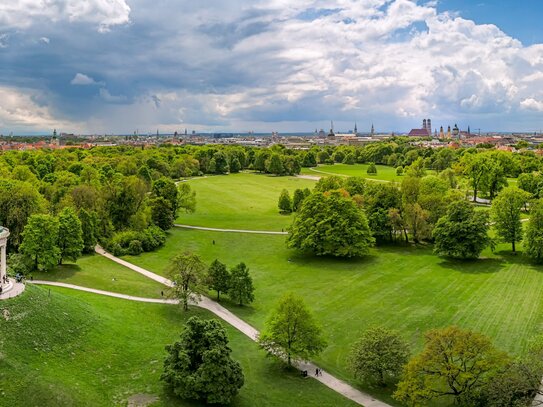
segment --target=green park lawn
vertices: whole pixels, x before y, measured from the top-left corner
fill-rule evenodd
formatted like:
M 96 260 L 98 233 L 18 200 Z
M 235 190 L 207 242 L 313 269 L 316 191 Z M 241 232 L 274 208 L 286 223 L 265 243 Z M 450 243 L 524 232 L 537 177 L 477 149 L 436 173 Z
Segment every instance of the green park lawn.
M 280 231 L 291 223 L 291 217 L 279 214 L 277 206 L 278 199 L 282 189 L 287 189 L 292 194 L 296 188 L 312 188 L 316 181 L 292 177 L 279 177 L 249 173 L 241 173 L 224 176 L 214 176 L 206 178 L 198 178 L 190 181 L 191 188 L 196 192 L 197 204 L 196 212 L 190 214 L 182 213 L 177 220 L 177 223 L 206 227 Z
M 160 397 L 152 406 L 203 406 L 198 403 L 174 400 L 165 393 L 159 379 L 165 354 L 164 346 L 176 340 L 186 319 L 193 315 L 212 319 L 208 312 L 194 308 L 188 313 L 182 312 L 178 306 L 138 303 L 60 288 L 48 289 L 30 285 L 20 297 L 0 303 L 0 312 L 9 311 L 9 321 L 0 316 L 0 405 L 14 407 L 38 406 L 43 407 L 84 406 L 125 406 L 130 398 L 144 395 Z M 257 345 L 231 327 L 225 325 L 229 335 L 233 358 L 241 363 L 245 376 L 245 385 L 231 406 L 239 407 L 296 405 L 301 406 L 355 406 L 351 402 L 311 379 L 303 379 L 296 373 L 288 372 L 258 349 Z
M 543 267 L 532 266 L 521 254 L 514 256 L 509 253 L 509 245 L 498 245 L 496 254 L 486 250 L 479 261 L 449 261 L 434 255 L 430 246 L 376 247 L 366 258 L 351 260 L 312 257 L 286 248 L 284 236 L 215 232 L 173 228 L 168 234 L 166 245 L 155 252 L 135 256 L 126 256 L 126 260 L 162 275 L 175 255 L 187 251 L 197 253 L 208 263 L 217 258 L 231 267 L 242 261 L 247 264 L 254 279 L 256 302 L 250 306 L 239 307 L 225 299 L 222 303 L 258 329 L 262 329 L 269 311 L 283 294 L 290 291 L 302 296 L 315 313 L 325 331 L 329 346 L 316 361 L 333 374 L 352 383 L 356 383 L 345 365 L 350 346 L 366 328 L 379 325 L 399 330 L 411 344 L 415 352 L 421 349 L 423 333 L 428 329 L 456 325 L 486 334 L 502 349 L 516 355 L 523 353 L 531 338 L 540 333 L 543 325 Z M 276 206 L 277 198 L 282 188 L 291 190 L 312 185 L 314 181 L 285 177 L 279 178 L 253 174 L 239 174 L 231 176 L 202 178 L 190 181 L 197 194 L 197 213 L 183 216 L 177 222 L 207 227 L 274 230 L 285 227 L 292 221 L 292 217 L 278 215 Z M 99 256 L 91 256 L 79 260 L 76 266 L 62 266 L 60 270 L 40 277 L 135 295 L 157 297 L 160 286 Z M 374 395 L 395 405 L 388 392 L 359 386 Z M 113 272 L 117 283 L 111 287 Z
M 45 280 L 72 284 L 141 297 L 151 297 L 158 298 L 165 287 L 159 283 L 147 278 L 124 267 L 108 259 L 98 255 L 91 255 L 79 258 L 76 264 L 68 263 L 57 267 L 55 270 L 47 272 L 37 272 L 33 273 L 33 278 L 37 280 Z
M 334 165 L 320 165 L 316 168 L 303 168 L 301 173 L 305 175 L 322 176 L 336 175 L 343 176 L 357 176 L 377 181 L 388 181 L 401 182 L 404 176 L 396 176 L 396 169 L 388 166 L 381 165 L 377 165 L 377 175 L 371 175 L 367 174 L 368 164 L 357 164 L 353 165 L 341 164 L 336 164 Z
M 346 360 L 350 346 L 366 328 L 380 325 L 399 330 L 417 352 L 422 347 L 422 334 L 428 329 L 456 325 L 486 334 L 501 348 L 514 354 L 521 354 L 531 338 L 540 333 L 543 325 L 543 268 L 530 265 L 522 255 L 509 255 L 509 245 L 499 245 L 495 254 L 485 251 L 481 260 L 469 262 L 453 261 L 434 256 L 430 247 L 387 247 L 374 249 L 369 256 L 356 260 L 341 260 L 303 255 L 285 248 L 285 237 L 186 230 L 173 230 L 164 248 L 138 257 L 128 257 L 127 260 L 163 275 L 171 257 L 186 250 L 199 254 L 208 263 L 217 258 L 231 267 L 242 260 L 247 264 L 254 279 L 256 302 L 248 307 L 239 307 L 226 301 L 225 306 L 261 330 L 269 311 L 284 293 L 290 291 L 302 296 L 315 313 L 325 330 L 329 345 L 318 361 L 323 367 L 342 378 L 352 381 L 352 377 L 346 368 Z

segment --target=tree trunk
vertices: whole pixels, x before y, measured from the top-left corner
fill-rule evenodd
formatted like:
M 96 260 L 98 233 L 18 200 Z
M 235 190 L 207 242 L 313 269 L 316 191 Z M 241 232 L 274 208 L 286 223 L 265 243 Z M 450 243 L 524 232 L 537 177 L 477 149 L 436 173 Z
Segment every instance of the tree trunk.
M 512 251 L 515 255 L 516 253 L 515 240 L 513 240 L 512 243 Z
M 217 302 L 221 301 L 220 300 L 220 292 L 221 291 L 217 290 Z
M 477 190 L 478 189 L 474 188 L 474 195 L 473 202 L 476 202 L 477 200 Z

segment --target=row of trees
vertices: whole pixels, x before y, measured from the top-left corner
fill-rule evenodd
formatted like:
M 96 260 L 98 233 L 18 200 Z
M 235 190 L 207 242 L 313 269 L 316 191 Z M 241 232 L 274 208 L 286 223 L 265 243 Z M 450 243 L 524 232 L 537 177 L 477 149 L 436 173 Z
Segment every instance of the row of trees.
M 466 195 L 454 186 L 458 185 L 452 170 L 446 170 L 437 175 L 425 175 L 425 171 L 415 161 L 407 170 L 408 174 L 399 187 L 392 184 L 373 183 L 357 177 L 343 178 L 333 176 L 321 179 L 316 185 L 313 194 L 295 193 L 297 215 L 289 229 L 287 246 L 320 255 L 330 255 L 342 257 L 364 256 L 374 243 L 407 242 L 411 239 L 416 243 L 427 241 L 433 243 L 436 254 L 458 258 L 477 258 L 486 247 L 494 248 L 497 242 L 510 243 L 514 254 L 519 241 L 525 240 L 525 253 L 537 262 L 543 261 L 543 233 L 539 227 L 543 223 L 542 202 L 533 199 L 531 194 L 516 187 L 507 187 L 497 194 L 490 210 L 478 210 L 466 200 Z M 278 206 L 282 213 L 289 213 L 294 205 L 285 189 L 280 195 Z M 530 220 L 525 234 L 522 225 L 522 213 L 530 209 Z M 489 230 L 492 225 L 496 233 L 496 239 L 489 238 Z
M 173 285 L 170 289 L 173 297 L 180 300 L 184 310 L 188 310 L 189 302 L 199 300 L 202 293 L 204 293 L 209 289 L 217 291 L 217 300 L 220 300 L 220 293 L 227 293 L 231 300 L 236 302 L 240 306 L 250 303 L 254 301 L 254 288 L 252 278 L 246 265 L 242 262 L 235 266 L 229 271 L 226 265 L 215 259 L 208 268 L 199 256 L 192 253 L 187 252 L 178 255 L 173 259 L 169 267 L 168 273 Z
M 367 383 L 375 383 L 381 386 L 398 383 L 393 398 L 408 405 L 418 406 L 426 405 L 436 399 L 443 399 L 456 405 L 498 407 L 530 405 L 539 391 L 540 380 L 543 373 L 543 341 L 539 339 L 533 342 L 528 351 L 523 357 L 516 359 L 497 349 L 487 337 L 472 331 L 453 327 L 430 330 L 424 336 L 425 343 L 422 351 L 410 358 L 409 344 L 396 332 L 381 327 L 368 329 L 353 346 L 349 358 L 349 365 L 356 377 Z
M 20 246 L 20 253 L 11 257 L 13 261 L 12 268 L 14 272 L 24 274 L 31 270 L 42 270 L 47 271 L 60 264 L 65 260 L 75 261 L 79 258 L 86 247 L 83 237 L 82 224 L 74 210 L 68 207 L 63 209 L 57 217 L 48 214 L 34 215 L 30 216 L 29 220 L 22 233 L 22 242 Z
M 296 189 L 293 194 L 292 199 L 287 189 L 283 189 L 280 194 L 278 202 L 278 207 L 281 214 L 288 214 L 293 212 L 297 212 L 301 207 L 302 202 L 311 194 L 311 191 L 307 188 L 303 189 Z

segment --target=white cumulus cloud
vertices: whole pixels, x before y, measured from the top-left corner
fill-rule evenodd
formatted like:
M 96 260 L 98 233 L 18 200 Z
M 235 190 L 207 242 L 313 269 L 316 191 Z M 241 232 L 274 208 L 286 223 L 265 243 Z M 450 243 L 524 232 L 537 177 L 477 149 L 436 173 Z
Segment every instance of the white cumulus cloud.
M 0 24 L 3 28 L 10 27 L 28 27 L 39 21 L 48 20 L 55 22 L 65 20 L 72 22 L 87 22 L 95 25 L 100 32 L 108 31 L 113 26 L 125 24 L 129 22 L 130 8 L 125 0 L 7 0 L 0 2 Z
M 76 73 L 76 74 L 69 84 L 74 85 L 84 86 L 95 85 L 103 85 L 103 82 L 98 82 L 96 81 L 91 77 L 81 73 Z

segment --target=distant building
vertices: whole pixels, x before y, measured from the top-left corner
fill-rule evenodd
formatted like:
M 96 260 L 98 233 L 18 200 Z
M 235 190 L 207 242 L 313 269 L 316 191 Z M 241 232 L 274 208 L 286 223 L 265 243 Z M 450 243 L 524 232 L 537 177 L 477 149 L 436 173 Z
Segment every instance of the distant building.
M 428 137 L 431 135 L 427 132 L 429 131 L 425 128 L 421 128 L 423 129 L 413 129 L 409 132 L 408 136 L 411 137 Z
M 432 135 L 431 120 L 432 119 L 423 119 L 423 121 L 422 128 L 418 129 L 413 129 L 407 134 L 411 137 L 429 137 Z

